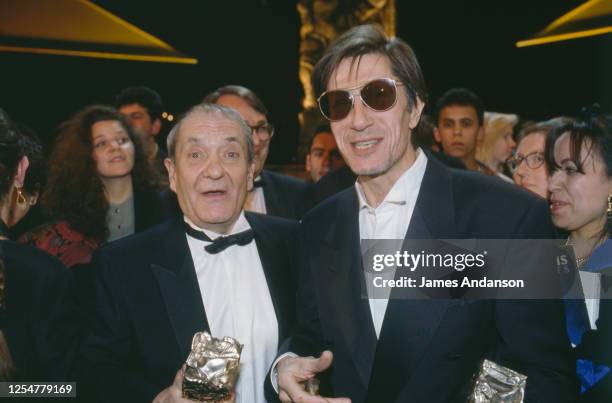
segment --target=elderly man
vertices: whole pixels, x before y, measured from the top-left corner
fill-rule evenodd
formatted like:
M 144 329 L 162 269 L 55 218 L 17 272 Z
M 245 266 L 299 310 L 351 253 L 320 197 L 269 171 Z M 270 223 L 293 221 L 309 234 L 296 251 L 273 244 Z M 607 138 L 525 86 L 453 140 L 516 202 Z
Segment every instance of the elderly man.
M 465 402 L 472 388 L 472 377 L 485 357 L 528 376 L 525 402 L 572 402 L 576 400 L 577 388 L 560 301 L 434 300 L 399 299 L 372 295 L 370 286 L 362 292 L 365 279 L 359 240 L 376 239 L 546 238 L 553 236 L 546 203 L 507 184 L 484 175 L 451 170 L 411 145 L 411 134 L 419 122 L 426 98 L 424 80 L 417 60 L 411 48 L 399 38 L 387 38 L 382 30 L 373 26 L 360 26 L 346 32 L 331 45 L 314 69 L 313 80 L 321 111 L 331 122 L 331 128 L 344 159 L 358 178 L 354 186 L 320 204 L 304 216 L 300 233 L 300 245 L 297 325 L 287 354 L 279 358 L 270 375 L 282 401 L 329 402 L 350 398 L 352 402 Z M 339 399 L 308 395 L 304 383 L 321 372 L 321 394 Z M 513 207 L 499 210 L 500 205 Z
M 203 104 L 194 107 L 181 118 L 168 136 L 169 157 L 166 161 L 171 189 L 176 193 L 183 216 L 141 234 L 104 246 L 94 258 L 97 271 L 96 304 L 91 326 L 82 348 L 81 373 L 103 401 L 149 401 L 169 402 L 180 398 L 182 374 L 179 370 L 189 354 L 192 338 L 196 332 L 207 331 L 216 337 L 231 336 L 243 344 L 240 375 L 235 396 L 237 402 L 264 402 L 263 385 L 265 375 L 294 319 L 295 282 L 292 274 L 296 222 L 243 211 L 244 198 L 252 186 L 253 172 L 253 147 L 250 130 L 235 111 L 218 105 Z

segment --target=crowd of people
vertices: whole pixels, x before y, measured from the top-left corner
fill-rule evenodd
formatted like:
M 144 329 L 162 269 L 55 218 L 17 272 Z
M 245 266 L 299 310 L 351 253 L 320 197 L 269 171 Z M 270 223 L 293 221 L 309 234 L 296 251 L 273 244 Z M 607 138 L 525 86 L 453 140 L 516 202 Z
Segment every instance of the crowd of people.
M 335 40 L 315 67 L 312 79 L 324 123 L 313 132 L 304 164 L 306 181 L 265 169 L 270 144 L 276 134 L 265 104 L 252 90 L 236 84 L 218 88 L 178 118 L 161 147 L 163 103 L 159 93 L 147 87 L 127 87 L 117 95 L 115 105 L 88 105 L 62 124 L 47 160 L 37 134 L 0 111 L 0 381 L 77 381 L 77 397 L 84 401 L 181 402 L 185 363 L 194 333 L 206 330 L 216 337 L 232 336 L 243 344 L 239 382 L 230 400 L 240 402 L 290 401 L 311 402 L 459 402 L 468 399 L 481 361 L 486 358 L 527 376 L 525 402 L 606 402 L 612 400 L 612 305 L 605 297 L 610 286 L 612 213 L 612 117 L 593 104 L 571 116 L 552 117 L 542 122 L 526 121 L 511 113 L 489 112 L 478 95 L 466 88 L 451 88 L 429 106 L 423 75 L 412 48 L 399 38 L 389 38 L 376 26 L 366 25 L 353 28 Z M 583 298 L 536 300 L 423 300 L 384 298 L 363 294 L 362 239 L 557 239 L 560 250 L 569 251 Z M 322 396 L 307 393 L 306 383 L 317 376 Z

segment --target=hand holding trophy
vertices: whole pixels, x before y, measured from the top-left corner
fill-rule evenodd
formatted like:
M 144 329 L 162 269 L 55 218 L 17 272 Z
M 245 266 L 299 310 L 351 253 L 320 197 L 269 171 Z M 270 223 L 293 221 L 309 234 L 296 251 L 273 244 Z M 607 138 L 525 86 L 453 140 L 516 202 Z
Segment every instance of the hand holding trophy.
M 239 364 L 242 347 L 236 340 L 230 337 L 219 339 L 212 337 L 208 332 L 198 332 L 193 337 L 191 351 L 186 363 L 177 373 L 172 385 L 161 392 L 155 399 L 153 403 L 186 403 L 195 401 L 217 403 L 233 403 L 235 399 L 235 387 L 239 372 Z

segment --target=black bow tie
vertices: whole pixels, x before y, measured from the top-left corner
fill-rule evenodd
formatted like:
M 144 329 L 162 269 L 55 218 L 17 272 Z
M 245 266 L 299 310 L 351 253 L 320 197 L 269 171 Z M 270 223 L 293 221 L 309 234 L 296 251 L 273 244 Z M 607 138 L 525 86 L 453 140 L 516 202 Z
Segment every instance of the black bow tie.
M 252 229 L 250 229 L 234 234 L 227 236 L 221 236 L 213 240 L 208 237 L 203 231 L 199 231 L 191 227 L 189 224 L 185 223 L 185 227 L 186 233 L 194 238 L 204 241 L 211 242 L 211 244 L 205 246 L 205 250 L 211 254 L 216 254 L 221 252 L 232 245 L 244 246 L 250 243 L 254 238 L 254 233 Z

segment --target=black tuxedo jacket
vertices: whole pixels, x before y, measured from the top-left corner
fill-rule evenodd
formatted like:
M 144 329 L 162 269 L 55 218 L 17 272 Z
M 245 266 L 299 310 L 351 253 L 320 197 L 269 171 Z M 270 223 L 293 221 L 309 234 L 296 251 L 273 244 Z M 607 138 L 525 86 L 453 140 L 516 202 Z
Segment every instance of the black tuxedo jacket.
M 200 331 L 209 331 L 209 327 L 181 217 L 161 224 L 148 231 L 110 243 L 96 252 L 92 263 L 96 272 L 96 301 L 89 328 L 80 352 L 78 369 L 86 400 L 144 402 L 150 402 L 163 389 L 171 384 L 177 372 L 189 354 L 193 335 Z M 289 334 L 294 321 L 295 302 L 294 250 L 296 242 L 297 222 L 246 212 L 246 217 L 255 233 L 255 239 L 279 326 L 279 343 Z
M 289 350 L 302 356 L 317 355 L 327 348 L 335 354 L 332 366 L 322 377 L 322 395 L 327 382 L 328 393 L 335 397 L 349 396 L 353 402 L 465 402 L 472 387 L 471 380 L 484 357 L 528 375 L 526 402 L 570 402 L 578 398 L 575 370 L 566 333 L 562 304 L 556 300 L 537 301 L 453 300 L 389 300 L 379 339 L 377 340 L 367 299 L 360 297 L 362 281 L 357 195 L 353 187 L 329 199 L 306 214 L 301 224 L 297 326 Z M 518 188 L 482 174 L 448 169 L 434 159 L 429 159 L 406 237 L 420 239 L 499 238 L 552 238 L 552 229 L 546 203 Z
M 309 203 L 307 199 L 309 188 L 307 183 L 287 175 L 283 175 L 272 171 L 264 170 L 260 173 L 263 186 L 263 190 L 267 214 L 291 219 L 299 220 L 305 212 Z
M 78 317 L 70 287 L 70 273 L 59 260 L 34 247 L 16 243 L 11 241 L 0 241 L 0 259 L 4 267 L 6 278 L 5 310 L 0 309 L 0 329 L 4 334 L 16 371 L 14 380 L 25 381 L 67 381 L 72 380 L 69 375 L 78 341 Z

